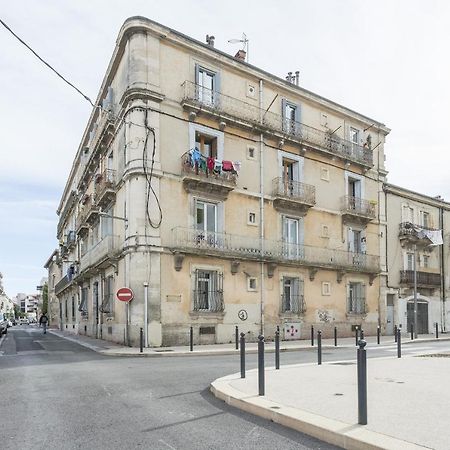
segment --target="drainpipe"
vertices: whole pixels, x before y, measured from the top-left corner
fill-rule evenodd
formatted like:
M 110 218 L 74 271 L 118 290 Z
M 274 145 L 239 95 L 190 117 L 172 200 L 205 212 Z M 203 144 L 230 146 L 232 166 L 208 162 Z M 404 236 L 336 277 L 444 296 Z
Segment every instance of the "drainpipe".
M 442 302 L 441 329 L 444 333 L 446 330 L 446 302 L 445 279 L 445 268 L 444 263 L 445 265 L 444 250 L 445 246 L 443 242 L 443 244 L 439 250 L 441 262 L 440 267 L 441 283 L 441 287 L 442 295 L 441 293 Z M 439 227 L 442 231 L 442 235 L 444 230 L 443 217 L 443 209 L 441 206 L 439 209 Z
M 264 145 L 263 134 L 261 131 L 260 136 L 260 245 L 261 251 L 260 274 L 261 283 L 260 284 L 260 334 L 264 336 L 264 264 L 263 260 L 264 250 Z M 263 121 L 263 81 L 259 80 L 259 98 L 260 118 L 261 126 Z
M 148 282 L 143 282 L 144 288 L 144 346 L 148 348 Z

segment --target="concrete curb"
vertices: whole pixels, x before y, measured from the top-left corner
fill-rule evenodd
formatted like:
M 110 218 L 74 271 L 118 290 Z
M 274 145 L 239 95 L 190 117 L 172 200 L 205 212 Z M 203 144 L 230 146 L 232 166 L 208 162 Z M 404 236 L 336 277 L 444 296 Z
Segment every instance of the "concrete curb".
M 273 402 L 265 397 L 251 396 L 240 391 L 230 386 L 230 381 L 240 378 L 238 373 L 218 379 L 211 383 L 210 390 L 216 397 L 224 401 L 229 405 L 311 436 L 331 444 L 350 450 L 415 450 L 428 448 L 379 433 L 368 430 L 362 425 L 346 423 Z

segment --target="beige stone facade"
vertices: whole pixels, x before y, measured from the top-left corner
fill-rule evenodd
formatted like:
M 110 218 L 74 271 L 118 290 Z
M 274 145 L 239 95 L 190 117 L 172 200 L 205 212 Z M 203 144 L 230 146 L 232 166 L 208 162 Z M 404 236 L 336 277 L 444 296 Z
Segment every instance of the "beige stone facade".
M 187 344 L 191 325 L 196 343 L 230 342 L 233 338 L 236 324 L 253 339 L 261 332 L 271 338 L 278 324 L 286 333 L 285 338 L 308 335 L 311 324 L 329 336 L 336 325 L 341 335 L 350 335 L 355 324 L 372 333 L 380 322 L 381 274 L 384 267 L 379 255 L 384 247 L 384 142 L 389 130 L 386 126 L 213 48 L 144 18 L 131 18 L 123 25 L 97 100 L 102 107 L 92 111 L 58 209 L 58 237 L 61 247 L 58 265 L 62 275 L 53 288 L 61 308 L 61 327 L 66 330 L 137 345 L 140 326 L 148 332 L 148 345 Z M 129 305 L 118 301 L 115 294 L 120 287 L 132 287 L 135 297 Z M 143 324 L 147 296 L 147 326 Z

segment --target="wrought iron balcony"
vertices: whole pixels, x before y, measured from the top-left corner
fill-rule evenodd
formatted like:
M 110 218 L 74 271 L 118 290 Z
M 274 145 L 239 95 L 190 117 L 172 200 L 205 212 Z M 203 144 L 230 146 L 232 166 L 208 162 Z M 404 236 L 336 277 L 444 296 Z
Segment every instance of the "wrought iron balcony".
M 66 275 L 57 283 L 56 284 L 54 289 L 55 291 L 56 296 L 57 295 L 63 291 L 65 289 L 71 284 L 73 278 L 70 276 Z
M 315 186 L 295 181 L 289 180 L 284 177 L 279 177 L 274 179 L 272 183 L 273 187 L 272 194 L 274 197 L 274 206 L 277 210 L 298 213 L 304 213 L 311 207 L 315 205 Z
M 89 229 L 89 226 L 86 220 L 86 218 L 88 211 L 88 206 L 85 206 L 79 210 L 78 215 L 76 219 L 76 234 L 80 236 L 84 236 L 88 233 Z
M 376 218 L 376 203 L 368 201 L 358 197 L 350 196 L 343 196 L 341 199 L 341 212 L 343 216 L 344 221 L 355 221 L 355 220 L 364 224 L 369 222 Z
M 172 230 L 172 241 L 171 246 L 174 250 L 189 253 L 231 257 L 278 262 L 290 263 L 313 267 L 319 267 L 335 269 L 356 271 L 375 274 L 380 271 L 379 257 L 378 256 L 297 244 L 293 244 L 281 241 L 263 240 L 263 250 L 259 239 L 250 237 L 224 233 L 218 233 L 202 231 L 187 228 L 177 227 Z
M 92 267 L 101 268 L 107 267 L 111 262 L 115 260 L 122 249 L 120 243 L 120 236 L 110 235 L 105 237 L 90 249 L 81 257 L 79 269 L 80 275 L 83 275 L 83 272 Z
M 186 80 L 183 85 L 184 89 L 184 95 L 181 103 L 186 108 L 194 112 L 206 113 L 221 119 L 225 118 L 236 125 L 246 128 L 256 128 L 262 131 L 268 131 L 278 133 L 281 137 L 302 143 L 303 145 L 310 146 L 334 156 L 349 160 L 367 167 L 373 167 L 373 157 L 372 150 L 341 138 L 333 134 L 319 130 L 304 124 L 286 119 L 278 114 L 264 110 L 256 106 L 218 92 L 213 91 Z
M 441 275 L 438 273 L 433 273 L 417 271 L 417 286 L 422 287 L 440 287 L 441 283 Z M 414 270 L 401 270 L 400 273 L 400 284 L 411 286 L 415 285 L 414 284 Z
M 306 306 L 303 295 L 291 295 L 287 296 L 283 294 L 281 297 L 281 314 L 288 314 L 290 313 L 295 314 L 302 314 L 306 312 Z
M 108 205 L 115 197 L 116 193 L 115 189 L 116 185 L 116 171 L 111 169 L 105 169 L 102 173 L 97 175 L 95 179 L 95 192 L 94 197 L 95 203 L 98 207 L 102 208 Z
M 181 170 L 184 188 L 188 192 L 200 192 L 206 194 L 211 194 L 226 200 L 228 194 L 236 187 L 237 173 L 230 171 L 217 171 L 208 168 L 206 158 L 203 157 L 202 161 L 196 164 L 192 163 L 190 152 L 187 152 L 181 156 Z
M 72 230 L 67 233 L 65 241 L 65 246 L 68 248 L 66 249 L 70 249 L 74 247 L 76 243 L 76 235 L 75 231 Z
M 402 222 L 399 226 L 399 238 L 401 242 L 402 246 L 409 246 L 415 244 L 421 248 L 429 246 L 431 242 L 426 236 L 425 231 L 440 231 L 433 228 L 426 227 L 409 222 Z M 434 246 L 430 246 L 430 250 L 434 249 Z

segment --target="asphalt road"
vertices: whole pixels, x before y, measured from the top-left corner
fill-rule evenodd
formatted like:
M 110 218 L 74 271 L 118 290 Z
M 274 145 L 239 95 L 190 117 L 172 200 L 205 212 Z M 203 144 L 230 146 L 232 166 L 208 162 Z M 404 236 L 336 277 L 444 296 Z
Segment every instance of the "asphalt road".
M 0 449 L 155 449 L 159 450 L 176 449 L 332 449 L 337 448 L 294 431 L 237 410 L 216 399 L 208 390 L 210 382 L 218 377 L 239 371 L 237 356 L 149 358 L 117 357 L 102 356 L 77 344 L 51 334 L 43 335 L 41 330 L 33 325 L 9 328 L 8 336 L 0 344 Z M 281 354 L 282 363 L 313 362 L 317 359 L 315 349 Z M 356 350 L 347 348 L 324 349 L 323 362 L 354 359 Z M 450 350 L 450 343 L 438 342 L 404 346 L 403 354 L 426 353 L 428 349 L 440 348 Z M 369 349 L 368 356 L 395 356 L 395 346 L 383 345 L 376 349 Z M 256 367 L 256 355 L 248 355 L 248 368 Z M 273 364 L 273 354 L 267 354 L 267 364 Z M 293 387 L 301 380 L 293 380 Z

